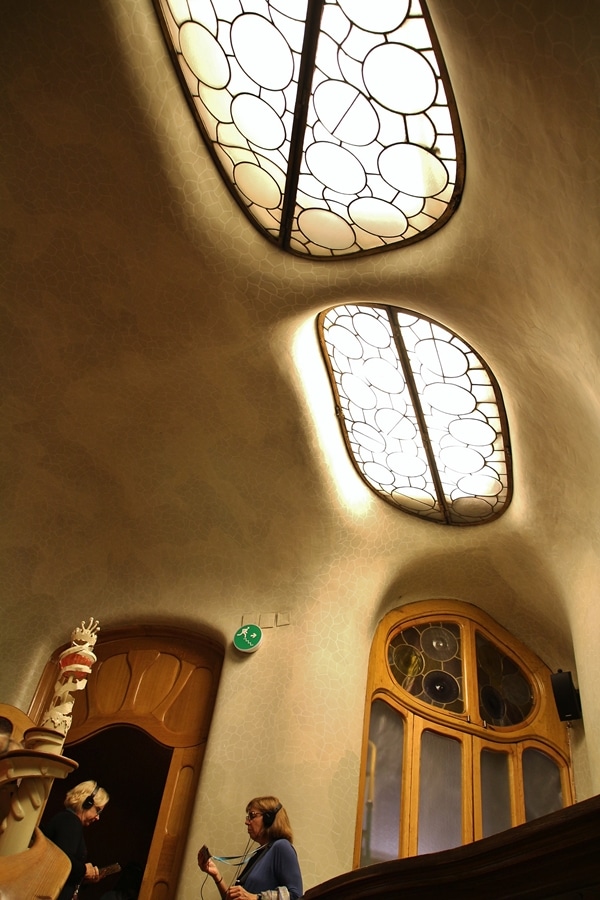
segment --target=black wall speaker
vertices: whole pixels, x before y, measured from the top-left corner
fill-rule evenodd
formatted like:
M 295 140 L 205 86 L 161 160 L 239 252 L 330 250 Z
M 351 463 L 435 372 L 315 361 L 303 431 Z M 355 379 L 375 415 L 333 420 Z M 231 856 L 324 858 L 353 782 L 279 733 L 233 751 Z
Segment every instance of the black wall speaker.
M 551 675 L 552 689 L 560 720 L 565 721 L 577 720 L 582 718 L 582 712 L 580 700 L 580 692 L 575 687 L 572 678 L 571 672 L 565 672 L 559 670 Z

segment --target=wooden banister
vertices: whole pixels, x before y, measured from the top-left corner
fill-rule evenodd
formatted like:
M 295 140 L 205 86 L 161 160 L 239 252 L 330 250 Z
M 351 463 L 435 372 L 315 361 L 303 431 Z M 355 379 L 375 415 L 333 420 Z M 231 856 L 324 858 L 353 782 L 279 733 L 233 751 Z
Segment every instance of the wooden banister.
M 359 900 L 400 897 L 404 900 L 438 900 L 442 897 L 481 898 L 488 900 L 595 900 L 600 896 L 600 796 L 596 796 L 546 816 L 459 848 L 377 864 L 345 873 L 307 891 L 304 900 Z
M 0 858 L 0 900 L 55 900 L 63 886 L 71 870 L 71 862 L 66 854 L 44 836 L 36 827 L 31 847 L 23 852 Z

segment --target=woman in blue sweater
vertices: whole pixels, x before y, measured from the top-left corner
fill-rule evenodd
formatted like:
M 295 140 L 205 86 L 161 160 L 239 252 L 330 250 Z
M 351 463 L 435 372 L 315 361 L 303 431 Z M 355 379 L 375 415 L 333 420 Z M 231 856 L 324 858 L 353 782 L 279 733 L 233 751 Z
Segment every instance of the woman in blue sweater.
M 247 804 L 245 821 L 249 838 L 259 844 L 259 848 L 249 859 L 234 884 L 228 885 L 205 847 L 198 852 L 198 865 L 214 879 L 222 898 L 229 900 L 296 900 L 303 895 L 302 879 L 296 852 L 292 844 L 293 836 L 287 813 L 278 799 L 272 796 L 256 797 Z

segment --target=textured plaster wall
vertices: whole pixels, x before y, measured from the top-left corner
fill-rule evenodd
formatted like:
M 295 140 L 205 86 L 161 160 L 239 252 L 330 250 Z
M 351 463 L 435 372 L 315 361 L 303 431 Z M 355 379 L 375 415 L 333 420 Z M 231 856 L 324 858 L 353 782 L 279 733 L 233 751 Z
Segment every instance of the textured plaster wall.
M 279 794 L 290 812 L 307 887 L 348 869 L 352 859 L 368 652 L 377 621 L 391 607 L 430 597 L 455 597 L 479 605 L 533 649 L 551 668 L 573 669 L 581 685 L 586 723 L 573 729 L 579 797 L 600 791 L 600 716 L 594 698 L 599 666 L 591 637 L 598 631 L 598 446 L 598 255 L 592 235 L 597 231 L 599 11 L 595 3 L 430 2 L 460 107 L 468 155 L 465 196 L 453 220 L 431 239 L 395 253 L 328 266 L 282 256 L 255 234 L 217 178 L 183 101 L 149 3 L 108 0 L 83 10 L 68 3 L 11 5 L 0 40 L 6 177 L 2 189 L 3 470 L 5 475 L 0 697 L 26 709 L 47 658 L 81 619 L 96 615 L 104 626 L 160 620 L 207 629 L 228 647 L 178 896 L 198 897 L 197 846 L 206 840 L 216 853 L 241 853 L 246 842 L 242 815 L 247 799 L 263 791 Z M 501 384 L 511 427 L 516 492 L 508 513 L 487 528 L 447 529 L 402 516 L 373 496 L 348 464 L 311 325 L 318 311 L 337 302 L 379 299 L 420 310 L 458 331 L 486 357 Z M 244 658 L 228 646 L 243 615 L 289 613 L 290 625 L 265 629 L 263 647 Z

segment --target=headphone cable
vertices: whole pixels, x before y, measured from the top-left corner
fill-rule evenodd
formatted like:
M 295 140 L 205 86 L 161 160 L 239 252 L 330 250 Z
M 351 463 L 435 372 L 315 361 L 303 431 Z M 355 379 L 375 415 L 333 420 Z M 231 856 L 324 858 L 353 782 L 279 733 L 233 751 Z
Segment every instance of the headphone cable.
M 259 847 L 249 855 L 248 851 L 253 841 L 253 839 L 249 837 L 242 857 L 237 858 L 241 860 L 237 865 L 233 878 L 227 888 L 227 892 L 232 884 L 236 884 L 240 874 L 247 861 L 251 858 L 262 848 Z
M 259 847 L 250 853 L 246 853 L 239 856 L 218 856 L 211 853 L 211 858 L 219 862 L 229 865 L 236 865 L 238 860 L 240 865 L 251 859 L 261 848 Z
M 251 859 L 262 848 L 259 847 L 251 853 L 247 853 L 252 842 L 252 838 L 249 838 L 242 856 L 231 856 L 231 857 L 211 855 L 211 859 L 236 867 L 233 877 L 226 888 L 225 896 L 226 896 L 232 884 L 235 884 L 243 867 L 247 861 Z M 203 898 L 203 891 L 208 875 L 208 871 L 201 885 L 200 892 L 201 898 Z M 223 882 L 226 880 L 222 878 Z M 237 863 L 233 861 L 238 861 Z

